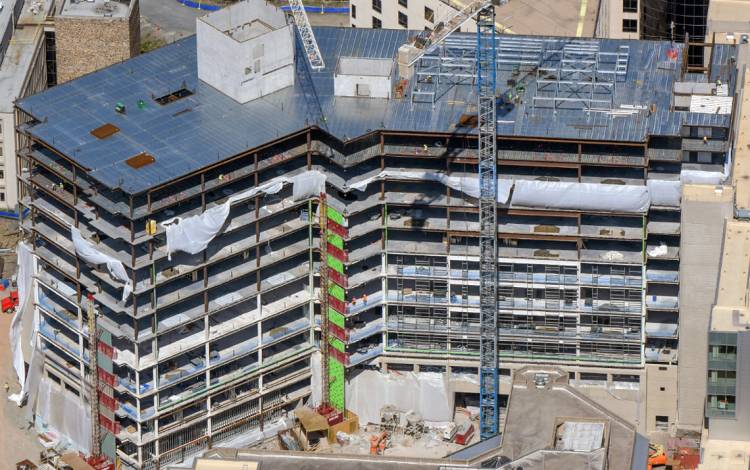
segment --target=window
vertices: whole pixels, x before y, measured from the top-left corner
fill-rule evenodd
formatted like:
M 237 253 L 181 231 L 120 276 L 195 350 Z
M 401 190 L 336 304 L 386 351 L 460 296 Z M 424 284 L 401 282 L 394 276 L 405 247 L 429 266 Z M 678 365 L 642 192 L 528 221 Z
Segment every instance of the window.
M 377 18 L 373 17 L 372 22 L 372 28 L 374 29 L 378 29 L 382 28 L 382 21 Z
M 403 27 L 406 28 L 408 27 L 408 16 L 401 12 L 398 12 L 398 24 Z
M 636 0 L 623 0 L 623 12 L 631 12 L 629 13 L 637 12 L 638 5 L 638 1 Z
M 0 179 L 4 179 L 4 170 L 0 170 Z
M 0 201 L 4 202 L 5 200 L 5 194 L 4 192 L 0 192 Z
M 382 12 L 382 4 L 381 0 L 372 0 L 372 7 L 374 11 L 378 12 Z
M 637 32 L 637 20 L 633 19 L 623 19 L 622 26 L 622 31 L 625 32 Z
M 408 7 L 408 0 L 398 0 L 398 4 L 403 7 L 406 8 Z
M 668 420 L 668 416 L 661 416 L 657 415 L 656 417 L 655 415 L 655 427 L 657 430 L 664 431 L 668 430 L 669 425 Z
M 356 5 L 351 5 L 351 17 L 356 19 Z
M 434 22 L 434 12 L 431 8 L 425 7 L 424 10 L 424 16 L 425 20 L 430 22 Z

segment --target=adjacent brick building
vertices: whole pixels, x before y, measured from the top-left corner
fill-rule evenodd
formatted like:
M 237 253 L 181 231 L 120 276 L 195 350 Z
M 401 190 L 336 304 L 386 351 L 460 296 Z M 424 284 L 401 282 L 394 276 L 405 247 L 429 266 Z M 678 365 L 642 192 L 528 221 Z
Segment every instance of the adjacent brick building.
M 65 0 L 61 10 L 55 19 L 58 72 L 58 83 L 62 83 L 138 55 L 140 49 L 139 6 L 138 0 L 130 0 L 83 2 L 76 3 L 71 0 Z

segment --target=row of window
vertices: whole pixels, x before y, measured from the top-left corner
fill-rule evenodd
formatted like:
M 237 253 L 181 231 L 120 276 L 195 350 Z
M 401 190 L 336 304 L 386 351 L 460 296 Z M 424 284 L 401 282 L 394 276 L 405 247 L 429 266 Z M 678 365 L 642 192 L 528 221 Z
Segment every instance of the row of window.
M 398 24 L 404 28 L 408 28 L 408 17 L 405 13 L 398 11 Z M 434 22 L 434 11 L 428 7 L 424 7 L 424 19 L 430 22 Z M 382 0 L 372 0 L 372 7 L 374 11 L 382 13 Z M 372 29 L 378 29 L 382 28 L 382 21 L 374 16 L 372 22 Z M 356 5 L 351 4 L 351 17 L 355 19 L 357 18 L 357 14 Z M 407 0 L 398 0 L 398 4 L 404 7 L 407 7 Z
M 638 21 L 635 19 L 623 19 L 622 24 L 622 31 L 626 33 L 638 33 Z M 638 0 L 623 0 L 623 12 L 628 13 L 637 13 L 638 9 Z

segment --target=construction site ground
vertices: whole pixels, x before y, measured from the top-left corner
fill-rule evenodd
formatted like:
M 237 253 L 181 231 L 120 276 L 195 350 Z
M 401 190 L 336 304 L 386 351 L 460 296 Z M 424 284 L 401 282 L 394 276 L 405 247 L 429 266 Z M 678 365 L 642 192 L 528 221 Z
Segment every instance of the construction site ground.
M 402 427 L 395 432 L 391 434 L 391 445 L 385 451 L 384 455 L 417 458 L 441 458 L 462 449 L 466 446 L 442 440 L 442 429 L 426 429 L 421 438 L 417 439 L 404 435 Z M 376 425 L 368 425 L 360 428 L 359 434 L 348 435 L 349 442 L 343 445 L 337 443 L 329 444 L 323 439 L 315 451 L 329 454 L 370 455 L 370 440 L 371 436 L 380 434 L 380 427 Z M 461 409 L 457 409 L 454 420 L 459 428 L 464 422 L 472 422 L 475 432 L 468 445 L 474 444 L 479 441 L 479 419 L 470 419 L 468 412 Z M 262 450 L 280 450 L 278 439 L 273 438 L 255 447 Z
M 29 429 L 28 424 L 24 418 L 25 408 L 20 408 L 7 399 L 8 394 L 17 393 L 19 389 L 13 368 L 10 347 L 10 326 L 13 314 L 0 312 L 0 381 L 3 385 L 2 396 L 2 403 L 0 407 L 0 460 L 0 470 L 15 468 L 15 463 L 27 458 L 33 462 L 39 462 L 39 454 L 42 448 L 33 429 Z M 15 251 L 10 252 L 6 251 L 15 247 L 18 241 L 15 221 L 0 220 L 0 255 L 2 275 L 2 279 L 11 279 L 16 272 Z M 9 289 L 0 292 L 0 298 L 8 295 Z M 8 384 L 8 391 L 4 388 Z

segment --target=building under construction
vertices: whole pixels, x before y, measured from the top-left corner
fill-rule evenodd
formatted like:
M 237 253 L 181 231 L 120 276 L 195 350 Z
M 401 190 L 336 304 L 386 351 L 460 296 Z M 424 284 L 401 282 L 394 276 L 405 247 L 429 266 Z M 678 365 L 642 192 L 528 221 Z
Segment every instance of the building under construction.
M 21 223 L 29 245 L 36 343 L 30 363 L 30 403 L 51 426 L 81 441 L 94 434 L 93 448 L 131 468 L 160 468 L 242 435 L 272 430 L 278 418 L 301 401 L 322 394 L 337 408 L 349 407 L 343 384 L 359 370 L 376 368 L 476 374 L 478 365 L 479 297 L 475 63 L 476 36 L 456 33 L 408 67 L 403 47 L 414 33 L 404 30 L 314 29 L 326 68 L 311 67 L 282 12 L 257 0 L 242 2 L 198 20 L 197 35 L 18 101 L 21 149 L 18 155 L 21 209 L 31 209 Z M 687 68 L 683 46 L 660 42 L 497 36 L 498 293 L 499 351 L 503 377 L 529 363 L 553 364 L 570 373 L 571 385 L 611 384 L 644 391 L 660 380 L 669 383 L 669 396 L 637 401 L 638 428 L 650 432 L 674 420 L 679 314 L 681 185 L 687 182 L 718 183 L 725 178 L 735 87 L 733 46 L 714 46 L 708 70 L 696 73 Z M 50 411 L 49 399 L 60 394 L 70 406 Z

